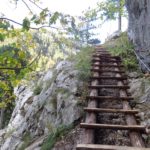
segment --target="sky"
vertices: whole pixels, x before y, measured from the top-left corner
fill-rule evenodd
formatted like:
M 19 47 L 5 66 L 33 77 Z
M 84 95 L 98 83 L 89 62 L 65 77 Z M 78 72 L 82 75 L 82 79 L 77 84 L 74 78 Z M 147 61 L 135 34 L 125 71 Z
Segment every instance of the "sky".
M 56 12 L 55 11 L 66 13 L 74 16 L 78 16 L 82 15 L 82 12 L 90 7 L 91 8 L 92 8 L 96 7 L 96 3 L 104 0 L 40 0 L 43 2 L 39 4 L 42 8 L 48 7 L 52 12 Z M 10 0 L 0 0 L 0 13 L 4 13 L 7 18 L 10 18 L 17 21 L 21 23 L 24 18 L 28 13 L 29 12 L 27 8 L 21 1 L 22 0 L 18 1 L 17 9 L 16 6 L 14 4 L 10 3 Z M 97 35 L 94 37 L 100 39 L 103 43 L 107 37 L 115 31 L 117 30 L 117 21 L 110 21 L 106 23 L 102 26 L 103 27 L 96 30 Z M 123 31 L 127 29 L 127 19 L 123 19 Z M 38 9 L 34 7 L 31 3 L 27 3 L 30 4 L 32 9 L 36 12 L 38 12 Z M 27 1 L 29 0 L 25 0 L 23 1 Z

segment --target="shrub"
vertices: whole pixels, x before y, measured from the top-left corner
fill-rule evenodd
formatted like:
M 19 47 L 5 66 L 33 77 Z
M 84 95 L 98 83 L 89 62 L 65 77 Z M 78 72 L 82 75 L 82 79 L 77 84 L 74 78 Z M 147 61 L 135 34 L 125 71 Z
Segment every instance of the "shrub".
M 67 125 L 62 125 L 55 129 L 54 129 L 52 133 L 50 133 L 50 134 L 46 140 L 43 144 L 41 150 L 48 150 L 52 149 L 54 145 L 59 139 L 67 134 L 73 127 L 72 123 L 71 125 L 65 126 Z
M 79 80 L 86 81 L 87 81 L 88 77 L 89 78 L 91 71 L 90 72 L 91 66 L 91 62 L 92 54 L 94 50 L 92 47 L 85 47 L 87 48 L 82 48 L 80 52 L 79 51 L 75 57 L 75 68 L 79 71 L 79 75 L 78 73 Z
M 124 66 L 130 71 L 138 70 L 138 62 L 134 53 L 134 47 L 132 43 L 128 40 L 128 37 L 126 32 L 125 32 L 123 33 L 122 33 L 120 37 L 116 39 L 111 40 L 107 42 L 102 46 L 106 47 L 112 54 L 112 55 L 116 56 L 120 56 L 122 58 Z

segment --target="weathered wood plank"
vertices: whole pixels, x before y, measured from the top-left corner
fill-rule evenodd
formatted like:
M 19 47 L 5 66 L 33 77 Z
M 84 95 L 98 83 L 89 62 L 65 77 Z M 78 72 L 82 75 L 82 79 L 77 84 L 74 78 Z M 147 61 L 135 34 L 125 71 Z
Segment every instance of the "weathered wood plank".
M 92 101 L 92 99 L 101 100 L 133 100 L 134 98 L 130 96 L 125 96 L 127 97 L 121 96 L 122 97 L 108 96 L 87 96 L 87 99 L 91 99 Z
M 127 77 L 123 76 L 125 77 L 114 77 L 104 76 L 100 76 L 98 77 L 90 77 L 90 79 L 95 80 L 96 79 L 100 80 L 101 79 L 106 79 L 109 80 L 107 79 L 116 80 L 127 80 Z
M 105 64 L 98 65 L 96 64 L 91 65 L 95 67 L 97 66 L 100 67 L 125 67 L 122 65 L 117 65 Z
M 92 89 L 106 88 L 112 88 L 125 89 L 129 89 L 130 87 L 126 85 L 89 85 L 88 87 Z
M 121 146 L 107 145 L 93 144 L 78 144 L 76 149 L 79 150 L 150 150 L 150 148 L 143 148 L 139 147 L 141 148 L 135 147 Z
M 131 110 L 117 109 L 111 109 L 97 108 L 89 108 L 87 107 L 83 109 L 88 112 L 90 112 L 101 113 L 99 112 L 106 113 L 124 113 L 131 114 L 135 114 L 139 112 L 139 110 Z
M 93 59 L 90 61 L 95 62 L 104 62 L 101 60 L 97 59 Z M 121 62 L 121 60 L 109 60 L 106 62 Z
M 86 144 L 90 144 L 94 143 L 94 138 L 95 134 L 94 136 L 94 131 L 90 129 L 85 129 L 84 136 L 82 142 Z M 86 113 L 86 117 L 85 122 L 88 123 L 92 123 L 90 122 L 95 123 L 96 121 L 96 114 L 94 113 Z M 88 107 L 90 108 L 97 107 L 97 101 L 95 100 L 91 101 L 88 102 Z M 90 92 L 90 96 L 97 96 L 98 94 L 98 90 L 96 89 L 92 89 Z M 98 80 L 96 79 L 95 81 L 94 79 L 91 83 L 92 87 L 93 86 L 98 84 Z M 98 77 L 99 75 L 100 74 L 96 72 L 93 74 L 94 77 Z M 95 63 L 99 65 L 99 62 L 97 62 Z M 100 67 L 94 67 L 97 69 Z
M 145 144 L 140 133 L 139 132 L 131 131 L 130 130 L 129 137 L 130 135 L 131 144 L 136 147 L 145 147 Z M 127 125 L 137 125 L 136 119 L 135 119 L 134 115 L 128 114 L 126 115 L 125 116 Z M 123 109 L 126 110 L 131 110 L 131 108 L 128 102 L 129 101 L 123 101 Z M 120 97 L 123 97 L 121 96 L 126 97 L 127 95 L 127 91 L 120 89 Z M 122 81 L 119 81 L 117 85 L 120 86 L 124 85 Z M 118 73 L 117 75 L 116 73 L 116 77 L 120 77 L 122 76 Z M 119 71 L 118 67 L 117 69 L 116 67 L 116 71 Z M 115 63 L 114 65 L 116 65 Z
M 145 131 L 145 126 L 139 125 L 118 125 L 104 124 L 89 123 L 82 123 L 81 122 L 80 127 L 84 128 L 93 129 L 100 129 L 100 128 L 104 129 L 108 129 L 121 130 L 128 130 L 141 131 Z
M 125 71 L 121 71 L 109 70 L 96 69 L 92 68 L 91 71 L 94 72 L 103 72 L 104 74 L 104 72 L 117 73 L 125 73 Z

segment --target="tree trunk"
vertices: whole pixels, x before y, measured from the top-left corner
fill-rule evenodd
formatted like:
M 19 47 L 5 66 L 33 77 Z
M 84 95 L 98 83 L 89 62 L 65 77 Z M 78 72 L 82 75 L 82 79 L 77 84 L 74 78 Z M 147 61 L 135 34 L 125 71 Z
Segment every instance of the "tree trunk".
M 4 115 L 4 113 L 5 109 L 3 107 L 0 111 L 0 129 L 4 128 L 3 127 Z
M 122 27 L 122 21 L 121 8 L 121 0 L 118 0 L 118 6 L 119 10 L 118 17 L 118 31 L 120 31 L 121 33 Z

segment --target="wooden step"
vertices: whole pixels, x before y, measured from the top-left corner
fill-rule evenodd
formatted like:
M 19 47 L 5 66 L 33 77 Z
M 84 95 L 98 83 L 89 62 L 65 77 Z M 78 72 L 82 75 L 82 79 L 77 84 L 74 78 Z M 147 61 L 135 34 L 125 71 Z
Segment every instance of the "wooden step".
M 111 70 L 107 70 L 95 69 L 91 69 L 91 72 L 105 72 L 118 73 L 125 73 L 125 71 L 119 71 Z
M 108 145 L 93 144 L 78 144 L 76 148 L 76 150 L 150 150 L 150 148 L 135 147 L 122 146 Z
M 96 53 L 91 56 L 93 57 L 100 57 L 106 55 L 104 56 L 109 57 L 116 58 L 116 56 L 112 56 L 108 53 L 103 53 L 105 54 L 101 53 L 103 54 L 99 53 Z
M 104 50 L 97 50 L 92 54 L 103 53 L 107 53 L 107 54 L 111 55 L 108 51 Z
M 80 127 L 82 128 L 93 129 L 107 129 L 122 130 L 128 130 L 141 131 L 145 131 L 145 126 L 139 125 L 117 125 L 107 124 L 103 124 L 89 123 L 80 123 Z
M 121 63 L 123 61 L 119 60 L 109 60 L 105 61 L 98 59 L 93 59 L 90 61 L 95 62 L 101 62 L 99 63 L 104 62 L 108 62 L 106 63 L 110 62 L 117 63 Z
M 106 55 L 106 57 L 109 57 L 110 55 L 111 58 L 120 58 L 121 60 L 120 56 L 113 56 L 108 53 L 104 54 L 96 53 L 91 56 L 96 57 L 100 57 L 104 55 Z M 108 56 L 108 55 L 109 55 L 109 56 Z
M 117 109 L 111 109 L 97 108 L 89 108 L 87 107 L 83 109 L 88 112 L 90 112 L 101 113 L 99 112 L 104 113 L 122 113 L 131 114 L 135 114 L 139 112 L 139 110 L 131 110 Z
M 93 100 L 91 99 L 96 100 L 126 100 L 124 101 L 128 100 L 132 100 L 135 98 L 131 97 L 121 97 L 107 96 L 87 96 L 87 99 L 89 99 Z
M 111 59 L 115 60 L 113 59 L 117 60 L 121 60 L 121 58 L 119 57 L 111 56 L 107 55 L 103 55 L 99 54 L 101 55 L 93 55 L 93 59 Z
M 101 76 L 97 77 L 90 77 L 90 79 L 95 80 L 106 79 L 109 80 L 107 79 L 118 80 L 127 80 L 127 77 L 114 77 L 104 76 Z
M 92 67 L 125 67 L 123 65 L 119 65 L 107 64 L 103 64 L 97 65 L 99 64 L 93 64 Z
M 96 52 L 96 53 L 91 56 L 96 57 L 98 57 L 102 55 L 106 55 L 105 54 L 101 54 Z M 118 56 L 113 56 L 108 53 L 106 53 L 107 57 L 109 55 L 114 58 L 121 58 Z
M 131 87 L 126 85 L 121 86 L 115 85 L 93 85 L 95 86 L 89 85 L 88 87 L 92 89 L 96 89 L 105 88 L 112 88 L 125 89 L 129 89 Z

